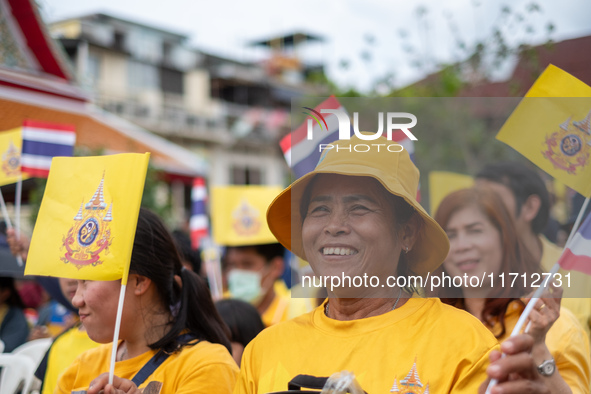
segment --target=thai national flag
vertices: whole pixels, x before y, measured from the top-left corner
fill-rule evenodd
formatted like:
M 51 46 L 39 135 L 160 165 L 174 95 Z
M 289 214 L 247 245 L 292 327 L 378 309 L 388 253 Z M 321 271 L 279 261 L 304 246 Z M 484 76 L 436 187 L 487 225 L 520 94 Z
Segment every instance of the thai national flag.
M 319 160 L 321 153 L 318 148 L 320 144 L 327 144 L 338 140 L 339 136 L 338 120 L 336 116 L 332 114 L 323 114 L 323 117 L 326 122 L 327 130 L 323 130 L 320 124 L 313 120 L 313 130 L 314 140 L 307 140 L 307 125 L 308 119 L 312 119 L 309 115 L 306 119 L 305 122 L 294 131 L 286 136 L 280 141 L 280 145 L 286 160 L 297 178 L 299 178 L 315 168 Z M 410 140 L 406 134 L 401 130 L 395 130 L 392 134 L 392 141 L 396 142 L 403 146 L 410 156 L 412 161 L 416 165 L 414 153 L 414 141 Z M 320 113 L 322 109 L 344 109 L 339 101 L 333 95 L 315 108 L 316 112 Z M 420 185 L 417 194 L 417 200 L 421 201 Z M 386 137 L 386 131 L 383 136 Z
M 308 119 L 313 119 L 309 115 L 304 122 L 294 131 L 286 136 L 280 141 L 280 145 L 286 160 L 297 178 L 301 177 L 315 168 L 320 158 L 319 144 L 328 144 L 338 140 L 339 134 L 338 120 L 335 114 L 322 114 L 323 120 L 319 119 L 322 126 L 313 120 L 313 129 L 314 139 L 310 140 L 307 139 L 307 127 Z M 322 109 L 343 109 L 338 100 L 334 97 L 330 97 L 315 108 L 316 113 L 320 113 Z
M 565 249 L 558 262 L 561 267 L 568 270 L 576 270 L 591 275 L 591 214 L 588 214 L 582 225 L 581 225 L 572 239 Z
M 193 249 L 198 249 L 202 239 L 209 236 L 209 220 L 206 212 L 207 192 L 204 179 L 202 177 L 194 178 L 191 199 L 191 204 L 190 233 L 191 241 Z
M 21 171 L 28 174 L 33 177 L 47 178 L 53 156 L 72 156 L 76 137 L 75 129 L 73 125 L 59 124 L 29 120 L 25 120 L 23 124 L 22 135 L 23 140 L 21 158 Z

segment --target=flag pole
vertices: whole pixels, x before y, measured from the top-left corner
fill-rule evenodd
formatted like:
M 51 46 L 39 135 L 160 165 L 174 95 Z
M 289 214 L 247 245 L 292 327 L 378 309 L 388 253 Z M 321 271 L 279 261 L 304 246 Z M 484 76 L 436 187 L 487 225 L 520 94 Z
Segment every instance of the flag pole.
M 119 337 L 121 320 L 122 316 L 122 311 L 124 303 L 125 293 L 126 289 L 126 285 L 122 283 L 118 303 L 116 320 L 114 333 L 112 345 L 112 349 L 110 365 L 109 374 L 109 378 L 108 383 L 112 385 L 113 383 L 116 358 Z
M 18 175 L 18 180 L 16 184 L 15 207 L 15 237 L 18 242 L 20 238 L 20 214 L 22 195 L 22 175 Z
M 547 279 L 543 281 L 541 286 L 536 290 L 525 308 L 512 332 L 510 337 L 518 335 L 543 292 L 547 287 L 550 282 L 550 279 L 557 273 L 561 266 L 556 262 L 550 271 Z M 585 211 L 590 201 L 590 197 L 587 197 L 584 202 L 579 212 L 576 220 L 570 233 L 564 248 L 563 252 L 569 244 L 577 230 L 582 219 Z M 492 387 L 498 383 L 497 379 L 492 379 L 487 387 L 486 394 L 489 394 Z
M 214 301 L 222 299 L 223 295 L 223 291 L 221 273 L 220 252 L 219 248 L 211 238 L 208 237 L 203 239 L 203 246 L 204 244 L 202 255 L 206 273 L 211 290 L 211 294 Z
M 7 228 L 11 229 L 13 228 L 12 223 L 8 214 L 7 208 L 3 196 L 1 189 L 0 190 L 0 208 L 2 212 L 3 217 L 5 218 Z M 23 267 L 23 261 L 21 256 L 20 254 L 16 256 L 15 256 L 19 266 Z

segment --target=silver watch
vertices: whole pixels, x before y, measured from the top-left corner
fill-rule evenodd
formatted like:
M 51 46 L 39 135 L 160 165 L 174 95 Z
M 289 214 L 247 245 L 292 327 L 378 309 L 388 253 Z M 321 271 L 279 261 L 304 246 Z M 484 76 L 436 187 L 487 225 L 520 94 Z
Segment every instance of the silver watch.
M 554 359 L 549 359 L 544 361 L 537 367 L 538 372 L 542 375 L 547 377 L 552 376 L 556 369 L 556 365 Z

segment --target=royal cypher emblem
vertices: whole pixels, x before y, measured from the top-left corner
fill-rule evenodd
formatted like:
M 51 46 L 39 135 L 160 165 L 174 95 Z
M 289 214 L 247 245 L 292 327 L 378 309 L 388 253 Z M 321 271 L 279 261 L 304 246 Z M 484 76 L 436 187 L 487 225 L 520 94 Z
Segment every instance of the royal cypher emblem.
M 247 200 L 243 200 L 240 205 L 233 211 L 232 215 L 234 219 L 233 224 L 234 229 L 237 234 L 244 236 L 248 236 L 256 234 L 259 230 L 261 226 L 261 222 L 259 219 L 259 211 L 254 207 L 249 204 Z
M 113 220 L 112 215 L 112 203 L 108 208 L 103 196 L 104 174 L 96 191 L 88 203 L 82 203 L 77 214 L 74 218 L 74 224 L 69 230 L 66 236 L 63 237 L 61 250 L 66 249 L 66 252 L 61 259 L 64 263 L 70 263 L 75 265 L 78 269 L 90 265 L 95 266 L 102 263 L 100 254 L 104 251 L 105 255 L 109 253 L 109 247 L 112 242 L 111 231 L 108 224 Z
M 9 146 L 6 152 L 2 156 L 2 171 L 8 176 L 18 176 L 20 173 L 20 153 L 10 140 Z
M 567 173 L 575 175 L 578 168 L 583 168 L 588 164 L 591 154 L 591 110 L 583 120 L 571 122 L 572 117 L 569 117 L 565 122 L 560 125 L 559 130 L 546 137 L 545 144 L 546 150 L 542 151 L 543 156 L 551 162 L 555 168 L 566 171 Z

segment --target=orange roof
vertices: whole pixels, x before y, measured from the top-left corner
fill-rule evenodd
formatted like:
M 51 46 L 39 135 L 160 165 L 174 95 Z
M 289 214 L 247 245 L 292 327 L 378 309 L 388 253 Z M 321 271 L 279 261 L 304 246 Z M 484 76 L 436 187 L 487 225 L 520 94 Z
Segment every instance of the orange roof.
M 31 119 L 49 122 L 72 124 L 76 129 L 76 145 L 98 150 L 102 149 L 108 154 L 127 152 L 139 153 L 150 152 L 152 164 L 170 174 L 191 177 L 204 174 L 206 167 L 205 161 L 195 154 L 181 147 L 110 114 L 102 112 L 95 107 L 70 100 L 56 98 L 41 93 L 26 91 L 20 91 L 21 99 L 25 96 L 30 99 L 26 102 L 10 99 L 11 94 L 18 90 L 0 86 L 0 130 L 6 130 L 22 126 L 24 119 Z M 49 106 L 44 106 L 37 104 L 40 102 Z M 62 110 L 55 109 L 61 105 Z

